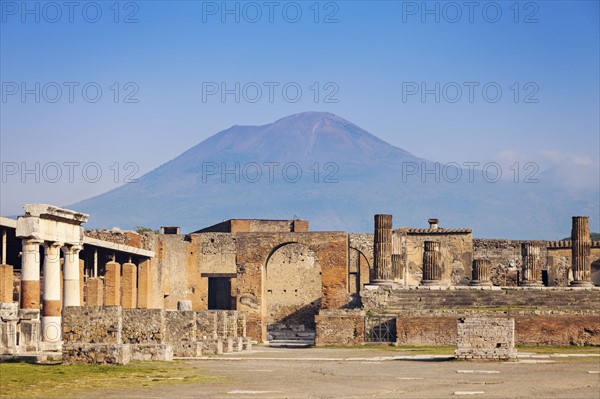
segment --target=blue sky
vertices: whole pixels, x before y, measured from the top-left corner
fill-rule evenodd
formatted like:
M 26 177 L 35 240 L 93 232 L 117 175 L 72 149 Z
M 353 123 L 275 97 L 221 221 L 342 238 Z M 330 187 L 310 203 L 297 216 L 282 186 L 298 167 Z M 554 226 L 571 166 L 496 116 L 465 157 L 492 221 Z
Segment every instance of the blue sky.
M 225 14 L 223 2 L 161 1 L 120 2 L 118 16 L 113 2 L 75 2 L 72 19 L 62 2 L 15 2 L 1 0 L 0 68 L 2 85 L 0 154 L 3 166 L 0 214 L 20 214 L 22 203 L 43 202 L 66 205 L 117 187 L 128 173 L 141 176 L 213 134 L 235 124 L 265 124 L 294 113 L 312 110 L 332 112 L 361 126 L 386 141 L 422 157 L 443 162 L 497 162 L 507 166 L 515 162 L 537 162 L 541 169 L 559 169 L 569 185 L 600 188 L 598 178 L 600 142 L 599 101 L 599 1 L 474 2 L 472 18 L 463 2 L 426 2 L 426 13 L 422 2 L 364 1 L 314 2 L 228 2 L 226 7 L 234 13 Z M 238 81 L 241 97 L 203 94 L 209 87 L 234 87 Z M 433 93 L 421 98 L 421 88 L 434 89 L 439 84 L 439 101 Z M 96 165 L 82 173 L 91 161 L 99 165 L 103 177 L 95 179 Z M 297 102 L 291 102 L 296 86 L 303 90 Z M 72 182 L 64 163 L 74 162 Z M 274 87 L 272 103 L 268 97 L 268 84 Z M 23 85 L 34 92 L 21 97 Z M 261 86 L 262 96 L 256 99 L 255 85 Z M 410 96 L 406 90 L 417 87 L 419 92 Z M 468 87 L 473 87 L 473 101 L 469 101 Z M 282 87 L 292 88 L 287 100 Z M 35 171 L 22 176 L 23 166 Z M 61 176 L 57 177 L 55 163 L 61 167 Z M 503 91 L 499 97 L 494 94 L 497 87 Z M 67 88 L 73 87 L 72 103 Z M 97 86 L 103 93 L 95 96 Z

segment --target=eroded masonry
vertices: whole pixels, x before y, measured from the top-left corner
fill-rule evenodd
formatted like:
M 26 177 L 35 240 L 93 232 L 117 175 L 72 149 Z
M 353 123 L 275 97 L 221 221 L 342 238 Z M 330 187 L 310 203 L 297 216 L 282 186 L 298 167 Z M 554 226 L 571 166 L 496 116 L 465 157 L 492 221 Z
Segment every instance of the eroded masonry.
M 24 356 L 61 357 L 65 363 L 126 363 L 131 359 L 168 359 L 247 349 L 254 342 L 311 344 L 360 345 L 370 342 L 392 342 L 401 345 L 453 345 L 475 339 L 470 337 L 480 324 L 492 323 L 498 336 L 513 328 L 514 337 L 503 337 L 508 342 L 531 345 L 600 345 L 600 242 L 591 242 L 588 217 L 573 216 L 571 240 L 554 242 L 474 239 L 470 228 L 443 228 L 437 219 L 430 219 L 428 228 L 394 228 L 392 215 L 374 215 L 374 234 L 355 234 L 343 232 L 310 232 L 308 220 L 230 220 L 183 235 L 177 226 L 162 227 L 160 233 L 113 230 L 83 231 L 89 215 L 42 204 L 24 205 L 25 214 L 16 220 L 1 218 L 2 240 L 2 265 L 0 269 L 0 353 L 4 358 Z M 511 349 L 491 351 L 500 357 L 512 357 Z

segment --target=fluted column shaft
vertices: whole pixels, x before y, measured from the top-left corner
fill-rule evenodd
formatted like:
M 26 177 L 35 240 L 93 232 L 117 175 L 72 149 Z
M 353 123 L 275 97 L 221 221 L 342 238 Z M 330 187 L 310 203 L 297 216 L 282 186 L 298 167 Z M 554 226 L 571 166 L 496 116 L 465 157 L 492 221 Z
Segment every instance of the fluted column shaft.
M 374 243 L 374 264 L 376 279 L 372 283 L 381 284 L 392 283 L 394 278 L 392 263 L 392 215 L 383 214 L 379 214 L 374 217 L 375 226 Z
M 433 241 L 425 241 L 424 245 L 423 264 L 423 276 L 421 284 L 424 285 L 438 285 L 441 281 L 441 260 L 440 243 Z
M 591 249 L 591 240 L 589 226 L 589 217 L 585 216 L 574 216 L 572 219 L 572 229 L 571 233 L 572 249 L 572 264 L 573 280 L 570 284 L 573 286 L 592 286 L 591 279 L 591 261 L 590 257 Z
M 533 243 L 527 242 L 521 244 L 522 264 L 522 272 L 520 285 L 525 286 L 542 286 L 541 269 L 540 247 Z
M 472 279 L 469 285 L 476 286 L 487 286 L 492 285 L 490 280 L 491 274 L 491 262 L 487 259 L 477 259 L 473 260 Z

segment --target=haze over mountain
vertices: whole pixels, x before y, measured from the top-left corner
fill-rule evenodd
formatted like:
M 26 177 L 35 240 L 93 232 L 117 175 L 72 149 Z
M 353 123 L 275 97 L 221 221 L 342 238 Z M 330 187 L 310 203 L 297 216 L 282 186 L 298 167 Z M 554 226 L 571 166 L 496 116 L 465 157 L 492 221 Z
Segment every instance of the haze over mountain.
M 87 228 L 132 228 L 139 226 L 157 228 L 162 225 L 179 225 L 186 233 L 229 218 L 301 218 L 310 220 L 312 230 L 343 230 L 353 232 L 372 232 L 374 213 L 393 213 L 395 226 L 427 227 L 427 218 L 439 217 L 441 227 L 472 227 L 476 237 L 499 237 L 529 239 L 555 239 L 569 232 L 571 215 L 591 215 L 592 227 L 598 224 L 598 194 L 593 184 L 580 192 L 564 191 L 547 172 L 539 182 L 494 181 L 494 169 L 484 177 L 481 170 L 460 169 L 420 158 L 400 148 L 393 146 L 346 120 L 330 113 L 307 112 L 289 116 L 263 126 L 233 126 L 208 138 L 177 157 L 141 177 L 137 183 L 129 183 L 101 195 L 67 206 L 91 215 Z M 411 132 L 398 131 L 409 146 Z

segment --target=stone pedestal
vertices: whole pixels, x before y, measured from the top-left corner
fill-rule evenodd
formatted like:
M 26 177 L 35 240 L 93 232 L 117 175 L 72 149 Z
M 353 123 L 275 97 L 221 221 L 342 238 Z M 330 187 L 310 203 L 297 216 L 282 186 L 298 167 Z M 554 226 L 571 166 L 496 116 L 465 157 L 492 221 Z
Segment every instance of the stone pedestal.
M 392 263 L 392 215 L 384 214 L 378 214 L 374 216 L 375 231 L 374 238 L 374 258 L 375 278 L 372 282 L 372 284 L 392 284 L 394 279 Z
M 523 286 L 537 287 L 542 286 L 541 267 L 540 247 L 532 243 L 529 242 L 521 244 L 522 262 L 522 269 L 520 285 Z
M 440 243 L 433 241 L 425 241 L 424 245 L 423 264 L 423 275 L 421 285 L 428 286 L 436 286 L 441 284 L 441 260 Z
M 472 281 L 468 284 L 471 286 L 491 286 L 492 284 L 490 280 L 491 274 L 491 262 L 487 259 L 477 259 L 473 261 Z
M 192 309 L 192 301 L 190 300 L 179 300 L 177 304 L 177 310 L 182 311 L 191 311 Z
M 585 216 L 574 216 L 572 219 L 572 229 L 571 233 L 572 249 L 572 264 L 573 280 L 570 284 L 571 286 L 580 287 L 589 287 L 593 286 L 591 279 L 591 261 L 590 257 L 591 249 L 591 239 L 589 227 L 589 217 Z

